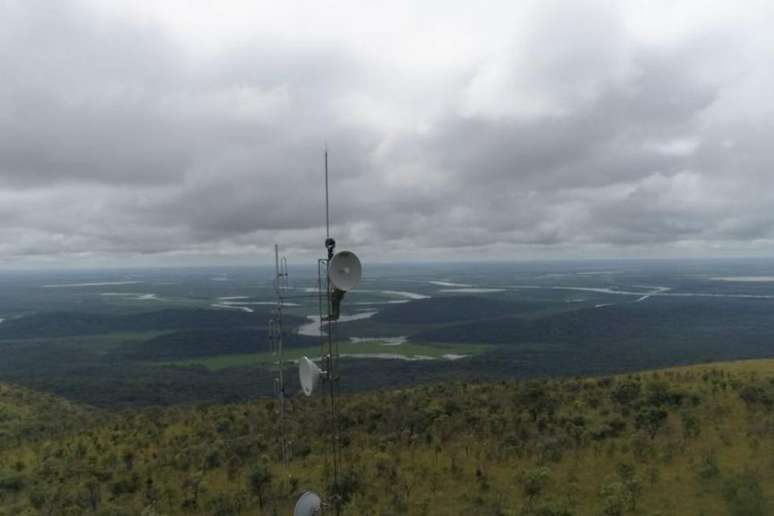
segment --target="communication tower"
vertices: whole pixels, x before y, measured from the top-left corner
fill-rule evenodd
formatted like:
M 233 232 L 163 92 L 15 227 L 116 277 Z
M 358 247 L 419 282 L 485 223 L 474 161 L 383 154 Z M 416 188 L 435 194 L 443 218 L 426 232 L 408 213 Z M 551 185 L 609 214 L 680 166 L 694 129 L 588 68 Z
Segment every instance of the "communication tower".
M 307 396 L 312 396 L 323 383 L 327 386 L 329 447 L 327 460 L 330 467 L 332 492 L 325 498 L 313 491 L 304 492 L 295 505 L 294 516 L 317 516 L 328 510 L 339 516 L 343 502 L 338 491 L 342 463 L 337 396 L 339 376 L 338 369 L 339 351 L 335 336 L 336 322 L 340 319 L 341 303 L 346 293 L 358 285 L 362 275 L 362 266 L 357 256 L 351 251 L 336 252 L 336 241 L 331 237 L 330 223 L 328 173 L 328 153 L 326 148 L 324 156 L 325 221 L 326 232 L 324 244 L 327 255 L 317 261 L 317 287 L 320 345 L 320 360 L 322 368 L 305 355 L 298 362 L 298 374 L 302 392 Z M 287 297 L 288 282 L 287 259 L 279 257 L 279 250 L 275 244 L 275 274 L 274 287 L 277 299 L 270 328 L 270 338 L 276 366 L 275 389 L 279 403 L 278 416 L 282 459 L 287 469 L 289 449 L 286 437 L 285 416 L 286 383 L 284 374 L 283 329 L 282 319 L 284 302 Z

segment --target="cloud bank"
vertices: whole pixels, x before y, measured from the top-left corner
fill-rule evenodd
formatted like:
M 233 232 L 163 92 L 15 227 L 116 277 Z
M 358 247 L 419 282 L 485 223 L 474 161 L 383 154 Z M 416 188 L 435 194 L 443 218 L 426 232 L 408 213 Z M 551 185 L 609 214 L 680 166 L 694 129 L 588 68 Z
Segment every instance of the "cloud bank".
M 0 265 L 57 264 L 247 263 L 267 259 L 275 241 L 300 259 L 313 257 L 322 246 L 322 147 L 330 148 L 334 236 L 371 260 L 578 257 L 771 255 L 774 250 L 774 182 L 772 138 L 774 71 L 769 64 L 774 47 L 772 8 L 764 2 L 710 7 L 704 2 L 506 2 L 475 8 L 468 2 L 396 2 L 370 9 L 358 2 L 329 5 L 231 3 L 220 7 L 186 2 L 53 2 L 11 0 L 0 5 L 0 248 Z

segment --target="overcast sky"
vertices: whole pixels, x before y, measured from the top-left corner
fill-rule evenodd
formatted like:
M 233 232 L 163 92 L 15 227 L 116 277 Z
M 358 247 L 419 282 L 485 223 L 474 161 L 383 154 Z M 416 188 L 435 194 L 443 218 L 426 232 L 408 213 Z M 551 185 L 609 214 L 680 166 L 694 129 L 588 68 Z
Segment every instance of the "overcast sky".
M 367 261 L 774 255 L 774 11 L 772 2 L 539 1 L 241 2 L 0 0 L 0 266 L 116 265 L 266 263 L 276 241 L 294 261 L 310 260 L 322 251 L 324 215 L 322 199 L 323 147 L 329 145 L 333 233 L 342 248 L 354 249 Z

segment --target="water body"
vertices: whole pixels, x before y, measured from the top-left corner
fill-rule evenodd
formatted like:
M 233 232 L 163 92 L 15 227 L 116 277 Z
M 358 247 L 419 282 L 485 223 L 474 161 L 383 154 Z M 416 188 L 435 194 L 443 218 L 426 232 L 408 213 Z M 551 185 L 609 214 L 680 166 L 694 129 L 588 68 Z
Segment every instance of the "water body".
M 447 289 L 440 289 L 439 292 L 450 293 L 492 293 L 505 291 L 507 289 L 501 288 L 451 288 Z
M 372 301 L 360 302 L 348 303 L 354 305 L 360 305 L 364 306 L 375 305 L 403 304 L 410 302 L 412 300 L 406 299 L 399 300 L 379 301 Z
M 215 303 L 210 305 L 210 307 L 218 309 L 224 309 L 239 310 L 248 313 L 252 313 L 255 311 L 250 308 L 245 306 L 225 304 L 223 303 Z
M 640 288 L 649 290 L 649 292 L 639 292 L 618 290 L 607 288 L 585 287 L 544 286 L 519 285 L 510 287 L 516 289 L 540 289 L 565 290 L 589 292 L 630 296 L 639 296 L 634 302 L 641 302 L 646 300 L 652 296 L 659 295 L 665 295 L 671 288 L 662 286 L 633 286 L 636 288 Z M 610 306 L 609 302 L 608 304 L 597 304 L 594 308 L 600 308 L 606 306 Z
M 356 344 L 360 343 L 377 342 L 381 345 L 386 346 L 399 346 L 407 342 L 407 336 L 399 336 L 397 337 L 350 337 L 350 342 Z
M 428 283 L 435 285 L 445 287 L 458 287 L 460 288 L 473 287 L 473 285 L 469 284 L 458 283 L 443 281 L 431 281 Z
M 659 286 L 639 285 L 634 285 L 635 288 L 639 288 L 646 289 L 656 292 L 665 292 L 671 290 L 671 288 L 663 286 Z
M 322 333 L 319 316 L 311 315 L 306 317 L 310 321 L 306 324 L 299 326 L 298 331 L 297 329 L 299 335 L 318 337 L 322 335 Z M 337 322 L 341 323 L 346 322 L 370 318 L 378 312 L 374 310 L 375 311 L 367 311 L 349 315 L 342 315 Z M 330 324 L 326 322 L 325 325 Z
M 365 289 L 356 289 L 352 292 L 365 293 L 374 293 L 383 294 L 388 296 L 401 298 L 401 299 L 385 301 L 367 301 L 352 303 L 347 304 L 364 305 L 398 304 L 406 303 L 411 300 L 429 299 L 432 296 L 406 291 L 383 290 Z M 308 293 L 319 293 L 319 290 L 315 286 L 310 288 L 305 288 L 304 291 Z
M 542 274 L 538 276 L 535 276 L 535 279 L 556 278 L 560 278 L 576 276 L 588 276 L 592 277 L 597 276 L 603 276 L 622 273 L 625 271 L 619 270 L 607 270 L 603 271 L 588 271 L 570 272 L 552 273 Z
M 219 299 L 219 304 L 234 306 L 259 305 L 269 305 L 273 306 L 278 303 L 274 301 L 228 301 Z M 287 302 L 283 302 L 282 305 L 285 306 L 301 306 L 297 303 Z
M 412 300 L 428 299 L 432 296 L 411 292 L 403 291 L 383 290 L 382 293 L 395 296 L 402 297 Z
M 115 297 L 119 297 L 134 300 L 159 300 L 156 294 L 152 293 L 132 293 L 128 292 L 124 293 L 120 292 L 108 292 L 106 293 L 101 293 L 100 296 Z
M 371 359 L 394 359 L 408 361 L 435 360 L 434 357 L 423 355 L 413 355 L 409 356 L 400 354 L 390 353 L 347 353 L 339 355 L 341 357 Z
M 244 311 L 254 312 L 248 306 L 260 305 L 277 306 L 277 301 L 245 301 L 251 297 L 249 296 L 241 296 L 226 296 L 218 297 L 216 305 L 210 305 L 218 308 L 229 307 L 236 309 L 241 309 Z M 300 306 L 299 304 L 285 301 L 281 305 L 291 307 Z
M 113 282 L 99 282 L 77 283 L 53 284 L 42 285 L 41 288 L 72 288 L 83 287 L 102 286 L 123 285 L 127 285 L 143 283 L 142 281 L 115 281 Z
M 423 355 L 407 355 L 396 353 L 345 353 L 340 355 L 340 357 L 349 358 L 374 359 L 388 359 L 408 361 L 428 361 L 439 360 L 439 358 Z M 466 357 L 468 355 L 452 354 L 445 354 L 440 357 L 440 360 L 447 360 L 452 361 L 461 359 Z
M 757 299 L 774 299 L 774 295 L 758 294 L 718 293 L 690 292 L 671 292 L 668 287 L 655 287 L 661 290 L 655 290 L 651 292 L 639 292 L 618 290 L 607 288 L 579 287 L 553 286 L 527 285 L 515 285 L 507 287 L 515 290 L 526 289 L 570 290 L 579 291 L 584 291 L 608 294 L 630 296 L 637 296 L 639 302 L 644 297 L 695 297 L 718 298 Z
M 509 288 L 518 290 L 523 289 L 563 290 L 600 293 L 608 294 L 632 296 L 641 296 L 647 293 L 645 292 L 639 292 L 618 290 L 609 288 L 599 287 L 582 287 L 560 286 L 523 285 L 515 285 L 507 287 Z
M 729 276 L 725 277 L 714 277 L 710 278 L 711 280 L 729 282 L 746 282 L 750 283 L 769 282 L 774 282 L 774 276 Z

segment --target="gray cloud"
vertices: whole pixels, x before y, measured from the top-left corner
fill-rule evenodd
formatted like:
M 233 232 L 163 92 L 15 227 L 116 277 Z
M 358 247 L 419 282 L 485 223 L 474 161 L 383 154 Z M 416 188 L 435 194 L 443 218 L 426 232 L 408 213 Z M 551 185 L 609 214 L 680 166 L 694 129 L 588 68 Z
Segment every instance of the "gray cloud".
M 770 13 L 761 6 L 757 16 L 699 23 L 676 35 L 638 31 L 632 4 L 552 2 L 520 12 L 504 5 L 501 18 L 513 17 L 513 28 L 486 15 L 471 21 L 452 3 L 443 15 L 420 13 L 410 24 L 403 5 L 381 20 L 366 20 L 361 31 L 311 22 L 308 35 L 279 27 L 205 42 L 161 16 L 115 15 L 87 2 L 32 2 L 6 2 L 0 9 L 0 65 L 5 77 L 0 89 L 0 262 L 99 260 L 131 263 L 138 255 L 158 259 L 238 259 L 267 254 L 275 239 L 304 257 L 318 247 L 322 220 L 322 144 L 331 148 L 333 219 L 338 240 L 377 258 L 493 258 L 702 253 L 770 254 L 774 230 L 766 215 L 772 199 L 771 107 L 767 100 L 774 78 L 765 63 L 774 45 L 763 36 Z M 268 9 L 264 18 L 283 21 L 282 13 Z

